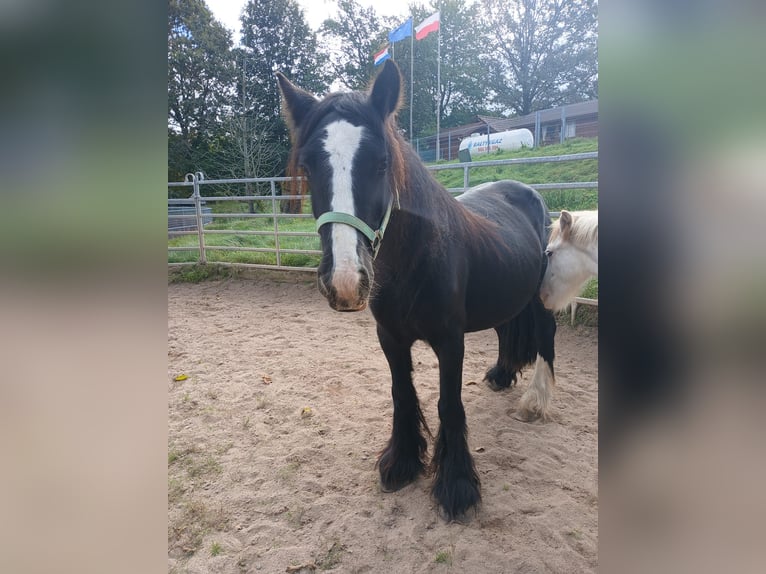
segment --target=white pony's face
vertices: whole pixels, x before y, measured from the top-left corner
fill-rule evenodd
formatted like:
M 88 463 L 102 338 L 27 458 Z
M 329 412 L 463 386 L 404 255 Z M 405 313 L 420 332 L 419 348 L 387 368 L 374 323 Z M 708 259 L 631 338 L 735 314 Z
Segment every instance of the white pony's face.
M 548 265 L 540 292 L 542 301 L 546 308 L 557 311 L 566 307 L 580 292 L 591 276 L 587 269 L 589 259 L 585 253 L 567 242 L 559 239 L 547 246 Z
M 587 249 L 576 245 L 570 241 L 570 234 L 572 222 L 572 215 L 564 211 L 559 222 L 560 231 L 548 245 L 546 249 L 548 264 L 541 288 L 540 293 L 542 301 L 546 308 L 556 311 L 563 309 L 580 293 L 588 280 L 598 274 L 597 265 L 597 254 L 594 255 L 593 249 Z

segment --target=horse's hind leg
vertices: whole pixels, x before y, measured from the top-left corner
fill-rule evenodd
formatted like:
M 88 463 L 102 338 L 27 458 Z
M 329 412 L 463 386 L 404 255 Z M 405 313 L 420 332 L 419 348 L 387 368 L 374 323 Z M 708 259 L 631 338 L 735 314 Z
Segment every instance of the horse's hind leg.
M 394 408 L 392 433 L 388 443 L 379 456 L 377 464 L 380 474 L 382 488 L 387 491 L 397 490 L 414 480 L 425 468 L 426 463 L 427 445 L 422 430 L 429 432 L 422 413 L 412 379 L 411 341 L 402 342 L 379 325 L 377 329 L 379 341 L 390 366 L 392 378 L 392 395 Z
M 448 520 L 461 516 L 480 502 L 480 482 L 467 443 L 467 431 L 465 411 L 461 400 L 462 370 L 464 351 L 463 333 L 452 333 L 440 337 L 439 341 L 428 341 L 438 356 L 440 375 L 440 395 L 438 406 L 440 425 L 432 461 L 434 476 L 432 494 L 443 510 Z
M 512 326 L 509 322 L 495 328 L 498 338 L 498 358 L 496 364 L 488 370 L 485 375 L 484 380 L 492 390 L 497 391 L 507 389 L 517 382 L 517 376 L 520 372 L 523 365 L 515 361 L 513 355 L 510 350 L 512 349 Z
M 537 340 L 534 336 L 535 322 L 534 310 L 528 305 L 519 314 L 510 321 L 495 328 L 498 336 L 498 359 L 496 365 L 488 370 L 484 379 L 492 390 L 496 391 L 508 388 L 516 382 L 518 376 L 523 368 L 532 363 L 537 355 Z
M 553 365 L 555 356 L 554 343 L 556 328 L 555 318 L 552 312 L 544 308 L 540 300 L 537 296 L 531 304 L 534 314 L 534 334 L 538 351 L 533 378 L 529 386 L 522 396 L 520 401 L 518 415 L 523 420 L 530 421 L 538 418 L 545 422 L 550 419 L 549 404 L 555 382 Z

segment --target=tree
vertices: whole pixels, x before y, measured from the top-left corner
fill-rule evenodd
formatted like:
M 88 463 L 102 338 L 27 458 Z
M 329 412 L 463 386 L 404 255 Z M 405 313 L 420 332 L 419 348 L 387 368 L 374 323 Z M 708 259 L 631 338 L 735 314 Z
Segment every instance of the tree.
M 417 25 L 437 10 L 440 12 L 440 32 L 431 34 L 424 39 L 414 41 L 414 71 L 412 88 L 410 84 L 410 57 L 411 49 L 409 39 L 396 44 L 396 61 L 404 76 L 407 94 L 413 89 L 413 137 L 434 134 L 436 127 L 436 114 L 438 108 L 441 126 L 448 127 L 471 121 L 476 114 L 487 110 L 488 92 L 481 56 L 485 48 L 482 38 L 474 33 L 480 27 L 476 5 L 468 5 L 462 0 L 438 0 L 433 7 L 412 6 L 413 26 Z M 399 119 L 402 128 L 409 131 L 409 97 L 405 97 L 405 105 Z M 439 66 L 440 88 L 437 93 L 437 66 Z M 437 45 L 441 39 L 441 48 Z
M 489 92 L 485 77 L 487 73 L 482 64 L 482 57 L 486 52 L 486 44 L 483 35 L 475 32 L 481 29 L 476 4 L 467 5 L 463 0 L 438 0 L 433 7 L 440 11 L 441 57 L 440 74 L 441 84 L 439 94 L 440 124 L 445 127 L 459 125 L 473 118 L 476 114 L 486 110 Z M 429 41 L 430 36 L 422 42 Z
M 487 30 L 488 52 L 483 58 L 493 92 L 493 101 L 504 109 L 523 115 L 542 109 L 593 98 L 597 96 L 597 0 L 514 0 L 510 3 L 506 0 L 482 0 L 484 9 L 483 28 Z
M 217 21 L 202 0 L 169 0 L 168 21 L 168 83 L 169 179 L 178 180 L 187 172 L 202 169 L 205 159 L 209 157 L 209 142 L 216 134 L 223 109 L 230 95 L 235 70 L 231 52 L 231 33 Z
M 248 54 L 242 50 L 236 50 L 241 68 L 240 80 L 237 84 L 238 93 L 231 99 L 227 111 L 221 119 L 221 126 L 223 137 L 220 138 L 216 156 L 218 169 L 222 172 L 221 177 L 241 178 L 268 177 L 280 172 L 284 158 L 284 142 L 279 141 L 275 131 L 275 121 L 254 112 L 249 102 L 247 92 L 247 70 Z M 269 192 L 270 187 L 249 182 L 245 183 L 245 196 L 259 195 L 261 191 Z M 250 213 L 255 213 L 255 202 L 248 201 Z
M 347 89 L 357 90 L 366 88 L 374 74 L 373 54 L 379 50 L 387 41 L 388 30 L 398 25 L 393 23 L 396 19 L 378 17 L 373 8 L 364 8 L 355 0 L 338 0 L 337 6 L 339 13 L 336 19 L 330 17 L 324 21 L 318 32 L 326 39 L 326 44 L 331 46 L 328 63 L 335 80 Z
M 241 48 L 238 53 L 241 69 L 236 92 L 240 95 L 235 104 L 235 113 L 245 119 L 244 128 L 241 133 L 260 134 L 256 140 L 251 140 L 251 149 L 271 157 L 276 154 L 280 160 L 276 163 L 284 172 L 289 148 L 288 131 L 281 114 L 280 99 L 275 74 L 278 70 L 309 91 L 320 95 L 327 90 L 328 81 L 317 45 L 316 33 L 309 28 L 302 9 L 295 0 L 249 0 L 245 6 L 241 17 L 242 27 Z M 253 169 L 252 173 L 245 172 L 246 177 L 275 176 L 274 162 L 261 158 L 255 162 L 247 160 L 248 152 L 241 157 L 246 170 Z M 285 207 L 292 212 L 300 208 L 300 202 L 290 202 Z
M 435 129 L 437 104 L 447 125 L 458 125 L 467 116 L 474 116 L 476 107 L 484 108 L 486 89 L 481 80 L 483 73 L 479 59 L 481 45 L 470 36 L 477 26 L 476 7 L 466 5 L 463 0 L 441 0 L 432 8 L 417 6 L 411 7 L 414 26 L 437 9 L 441 11 L 442 40 L 444 49 L 441 53 L 441 100 L 437 103 L 437 34 L 433 34 L 421 41 L 414 41 L 415 50 L 413 84 L 410 84 L 412 43 L 409 38 L 396 42 L 390 50 L 403 76 L 405 91 L 399 121 L 400 128 L 409 135 L 410 90 L 413 89 L 413 134 L 432 133 Z M 388 43 L 388 33 L 408 19 L 410 14 L 392 18 L 379 18 L 373 8 L 363 8 L 354 0 L 338 0 L 339 17 L 326 19 L 320 30 L 327 42 L 337 46 L 330 61 L 332 70 L 341 85 L 349 89 L 364 89 L 376 72 L 372 58 L 373 54 Z
M 323 70 L 322 60 L 318 51 L 316 33 L 309 28 L 302 9 L 295 0 L 250 0 L 245 6 L 241 20 L 242 24 L 241 54 L 244 58 L 244 86 L 239 86 L 245 95 L 245 111 L 278 124 L 275 130 L 279 135 L 286 134 L 286 127 L 281 120 L 280 101 L 275 75 L 278 70 L 308 91 L 318 94 L 325 93 L 329 81 Z

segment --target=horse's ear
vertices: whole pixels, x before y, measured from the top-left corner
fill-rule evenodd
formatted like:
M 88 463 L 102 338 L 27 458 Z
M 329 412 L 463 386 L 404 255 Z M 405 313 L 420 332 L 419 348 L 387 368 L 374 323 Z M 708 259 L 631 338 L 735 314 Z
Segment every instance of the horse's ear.
M 295 129 L 299 128 L 309 112 L 318 101 L 316 97 L 291 83 L 283 74 L 277 71 L 276 75 L 278 83 L 282 96 L 282 111 L 290 128 Z
M 381 115 L 385 119 L 399 108 L 401 92 L 401 75 L 397 65 L 391 60 L 386 60 L 384 64 L 383 68 L 376 78 L 372 87 L 370 98 L 372 105 Z
M 560 214 L 559 225 L 561 236 L 566 240 L 569 236 L 573 222 L 573 218 L 570 212 L 562 210 Z

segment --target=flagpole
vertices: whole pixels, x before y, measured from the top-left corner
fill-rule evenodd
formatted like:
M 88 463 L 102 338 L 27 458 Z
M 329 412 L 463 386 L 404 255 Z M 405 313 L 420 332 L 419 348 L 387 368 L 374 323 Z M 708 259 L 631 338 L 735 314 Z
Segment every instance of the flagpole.
M 440 157 L 439 133 L 440 129 L 440 48 L 441 28 L 441 24 L 439 24 L 437 46 L 437 99 L 436 112 L 437 116 L 436 121 L 436 161 L 438 161 Z
M 409 138 L 410 144 L 413 140 L 413 103 L 414 81 L 414 16 L 411 15 L 412 22 L 411 25 L 411 55 L 410 76 L 411 82 L 410 86 L 409 127 Z

